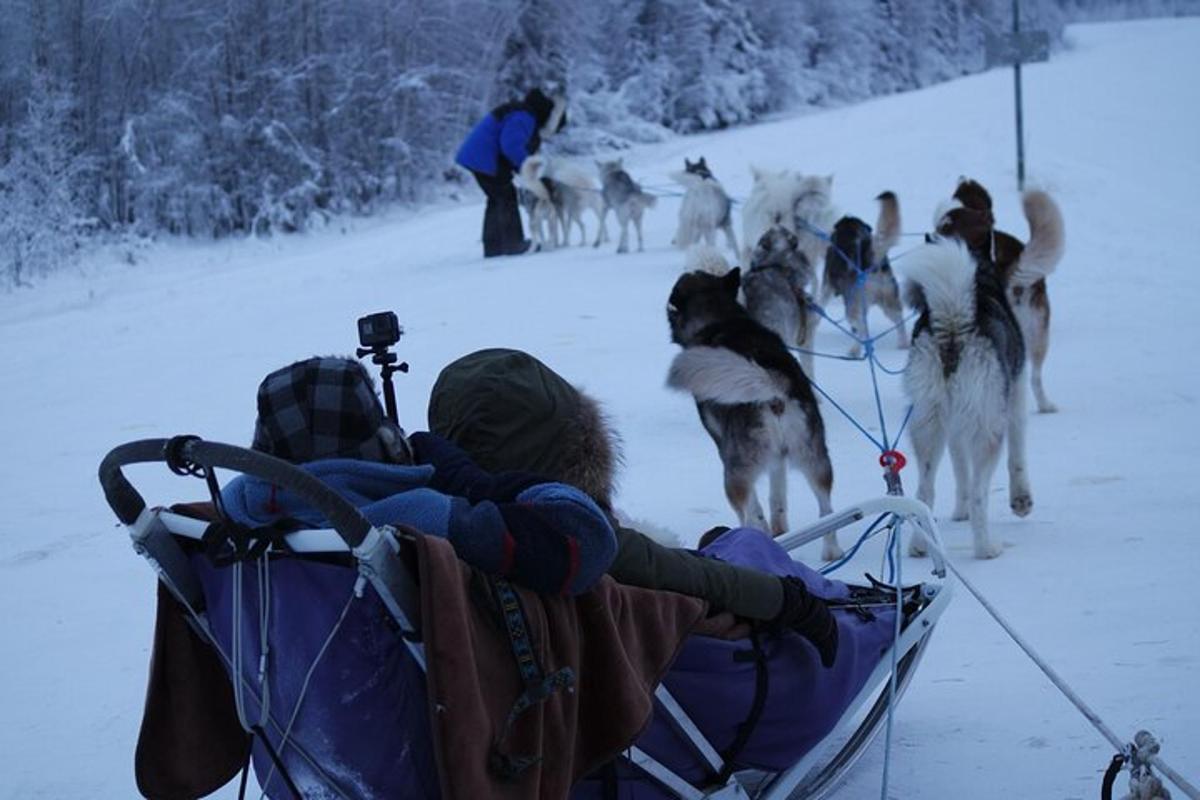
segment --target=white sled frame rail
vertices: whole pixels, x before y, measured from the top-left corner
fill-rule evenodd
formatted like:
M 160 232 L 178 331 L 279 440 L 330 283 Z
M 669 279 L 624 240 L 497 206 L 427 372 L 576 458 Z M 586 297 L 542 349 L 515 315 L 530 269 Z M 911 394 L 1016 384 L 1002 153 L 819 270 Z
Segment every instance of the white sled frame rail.
M 751 797 L 746 787 L 753 784 L 755 797 L 765 800 L 816 800 L 827 796 L 872 741 L 888 711 L 892 656 L 887 652 L 834 730 L 795 764 L 778 774 L 749 771 L 734 774 L 723 785 L 697 787 L 635 746 L 625 753 L 626 761 L 682 800 L 731 800 Z M 169 439 L 134 442 L 114 449 L 101 464 L 101 482 L 116 514 L 127 525 L 134 549 L 148 561 L 166 588 L 186 607 L 199 634 L 215 647 L 199 584 L 176 537 L 201 541 L 211 523 L 146 505 L 120 471 L 125 464 L 165 461 Z M 417 580 L 400 556 L 401 533 L 390 527 L 371 526 L 348 503 L 325 495 L 312 504 L 343 524 L 333 529 L 303 530 L 286 534 L 286 545 L 293 554 L 351 554 L 357 566 L 361 581 L 369 582 L 403 631 L 418 630 L 419 615 Z M 195 439 L 179 448 L 179 454 L 207 469 L 226 468 L 264 478 L 307 497 L 315 479 L 286 462 L 245 449 Z M 868 500 L 829 515 L 807 527 L 776 539 L 790 553 L 806 543 L 875 514 L 889 513 L 918 526 L 933 543 L 940 544 L 937 526 L 926 506 L 909 498 L 889 496 Z M 895 701 L 905 691 L 937 620 L 951 598 L 950 585 L 938 580 L 925 583 L 928 604 L 913 618 L 893 646 L 896 650 L 897 675 Z M 725 766 L 718 752 L 662 684 L 655 690 L 659 705 L 715 774 Z M 407 648 L 424 672 L 426 663 L 423 645 L 405 636 Z M 935 576 L 944 577 L 945 566 L 935 555 Z M 346 520 L 352 520 L 355 530 L 347 531 Z

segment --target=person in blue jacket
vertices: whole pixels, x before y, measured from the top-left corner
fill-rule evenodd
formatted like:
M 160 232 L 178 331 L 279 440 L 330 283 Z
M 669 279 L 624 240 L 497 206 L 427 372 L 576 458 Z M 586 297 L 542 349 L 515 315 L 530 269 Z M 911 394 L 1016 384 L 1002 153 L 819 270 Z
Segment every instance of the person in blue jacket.
M 487 198 L 483 229 L 484 257 L 525 253 L 532 244 L 524 238 L 513 177 L 528 157 L 538 150 L 542 137 L 554 134 L 566 124 L 565 99 L 560 96 L 553 98 L 535 87 L 522 100 L 506 103 L 495 108 L 471 130 L 457 152 L 455 162 L 471 171 Z

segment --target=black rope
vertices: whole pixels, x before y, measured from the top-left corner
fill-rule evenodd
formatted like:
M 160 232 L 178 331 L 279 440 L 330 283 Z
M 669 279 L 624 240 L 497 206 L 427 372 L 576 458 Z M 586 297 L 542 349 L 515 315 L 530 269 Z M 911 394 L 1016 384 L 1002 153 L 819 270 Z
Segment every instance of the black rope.
M 727 782 L 735 770 L 735 762 L 753 734 L 764 711 L 769 689 L 769 672 L 767 666 L 767 656 L 762 644 L 757 628 L 752 628 L 750 633 L 751 649 L 737 651 L 732 655 L 735 661 L 744 662 L 750 660 L 755 662 L 755 686 L 753 700 L 747 717 L 738 727 L 734 740 L 721 754 L 724 764 L 716 779 L 720 785 Z
M 1104 775 L 1101 790 L 1101 796 L 1102 800 L 1112 800 L 1113 787 L 1117 776 L 1125 764 L 1126 759 L 1123 754 L 1119 754 L 1114 755 Z
M 253 738 L 253 733 L 248 738 L 246 755 L 241 772 L 240 786 L 239 789 L 238 800 L 245 800 L 245 795 L 247 788 L 249 771 L 251 762 Z
M 176 475 L 185 476 L 205 477 L 207 473 L 204 467 L 188 460 L 183 457 L 182 450 L 188 443 L 201 440 L 199 436 L 193 435 L 178 435 L 169 439 L 165 447 L 164 459 L 169 469 Z
M 264 730 L 259 725 L 251 726 L 251 731 L 263 745 L 273 763 L 295 800 L 304 800 L 303 796 L 287 771 L 279 755 L 272 746 Z M 265 791 L 269 787 L 263 787 Z

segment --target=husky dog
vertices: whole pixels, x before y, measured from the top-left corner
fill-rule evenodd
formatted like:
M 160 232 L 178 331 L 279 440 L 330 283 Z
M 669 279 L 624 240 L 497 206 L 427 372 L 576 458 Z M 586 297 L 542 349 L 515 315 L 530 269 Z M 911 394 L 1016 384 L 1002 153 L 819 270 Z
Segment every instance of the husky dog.
M 554 245 L 558 246 L 557 226 L 562 226 L 562 244 L 568 245 L 572 226 L 577 225 L 580 232 L 580 244 L 586 244 L 587 238 L 583 216 L 585 210 L 591 210 L 599 221 L 598 235 L 607 241 L 607 232 L 603 225 L 603 204 L 598 186 L 586 171 L 564 160 L 537 155 L 527 158 L 520 171 L 521 182 L 540 201 L 541 206 L 535 203 L 529 213 L 534 237 L 540 235 L 536 225 L 552 208 L 555 220 L 550 223 Z
M 774 225 L 760 237 L 752 256 L 749 269 L 742 280 L 742 291 L 747 309 L 755 320 L 777 334 L 787 347 L 795 347 L 808 352 L 802 352 L 799 358 L 805 373 L 811 379 L 814 375 L 811 342 L 819 317 L 809 309 L 811 299 L 804 288 L 811 282 L 813 269 L 805 254 L 801 251 L 797 235 L 781 225 Z
M 655 205 L 656 197 L 643 191 L 640 185 L 636 183 L 624 169 L 622 158 L 614 161 L 596 162 L 601 178 L 603 207 L 601 215 L 601 227 L 603 228 L 608 209 L 613 209 L 621 228 L 621 235 L 617 250 L 618 254 L 628 252 L 628 224 L 632 220 L 636 229 L 639 251 L 644 250 L 643 241 L 642 218 L 644 210 Z M 599 234 L 594 245 L 599 246 L 601 239 Z
M 1033 504 L 1025 461 L 1025 348 L 1019 324 L 1007 300 L 1003 285 L 990 261 L 977 259 L 960 240 L 947 239 L 924 245 L 906 256 L 900 270 L 910 282 L 909 299 L 921 314 L 913 330 L 912 347 L 904 379 L 905 388 L 913 404 L 910 431 L 919 470 L 918 499 L 932 507 L 937 468 L 948 444 L 956 482 L 956 500 L 952 519 L 970 519 L 976 558 L 993 558 L 1001 553 L 1000 545 L 990 540 L 987 523 L 988 489 L 1007 435 L 1010 509 L 1020 517 L 1029 514 Z M 923 555 L 927 545 L 922 535 L 915 533 L 910 545 L 911 555 Z
M 685 259 L 684 272 L 702 271 L 720 277 L 731 271 L 731 266 L 722 253 L 715 245 L 695 244 L 688 248 Z
M 559 224 L 560 214 L 558 206 L 559 196 L 557 183 L 544 178 L 537 179 L 539 186 L 538 190 L 531 189 L 526 185 L 519 186 L 517 192 L 518 201 L 528 216 L 532 242 L 536 250 L 544 250 L 559 247 Z
M 684 274 L 675 282 L 667 307 L 672 340 L 684 348 L 673 361 L 667 380 L 668 386 L 693 394 L 702 424 L 714 440 L 723 464 L 726 496 L 742 524 L 781 534 L 787 530 L 786 470 L 789 463 L 803 473 L 816 496 L 821 515 L 831 514 L 832 469 L 826 446 L 824 425 L 809 381 L 778 335 L 754 320 L 737 299 L 741 280 L 739 268 L 719 277 L 701 271 Z M 770 474 L 770 520 L 769 527 L 755 490 L 755 482 L 765 470 Z M 821 556 L 829 561 L 842 556 L 834 533 L 826 536 Z
M 831 191 L 833 176 L 805 176 L 790 170 L 772 172 L 750 167 L 754 181 L 752 190 L 743 210 L 743 261 L 748 264 L 752 255 L 750 249 L 767 229 L 774 225 L 782 225 L 797 235 L 801 249 L 811 264 L 823 263 L 827 243 L 813 233 L 813 229 L 827 232 L 838 215 L 832 206 Z
M 1046 279 L 1062 258 L 1065 244 L 1063 218 L 1057 204 L 1049 194 L 1040 190 L 1027 190 L 1022 197 L 1023 209 L 1030 231 L 1029 243 L 1023 244 L 1016 237 L 995 229 L 991 196 L 982 185 L 968 178 L 961 178 L 950 205 L 939 210 L 934 228 L 941 234 L 963 239 L 976 252 L 986 249 L 999 272 L 1029 347 L 1032 365 L 1032 386 L 1039 412 L 1050 413 L 1058 410 L 1046 395 L 1042 380 L 1042 369 L 1049 347 L 1050 307 Z
M 671 173 L 670 178 L 685 188 L 685 194 L 680 207 L 678 230 L 673 240 L 673 245 L 685 249 L 702 239 L 708 245 L 714 245 L 716 230 L 721 230 L 731 251 L 737 255 L 738 248 L 732 224 L 732 201 L 707 166 L 705 158 L 701 157 L 696 163 L 685 158 L 685 170 Z
M 908 340 L 903 321 L 903 310 L 899 287 L 887 257 L 887 252 L 898 241 L 901 227 L 898 202 L 894 193 L 886 190 L 876 198 L 881 204 L 875 230 L 857 217 L 844 216 L 834 224 L 831 245 L 826 252 L 824 275 L 821 285 L 820 305 L 826 306 L 833 295 L 839 296 L 845 305 L 846 317 L 855 336 L 861 340 L 867 333 L 867 312 L 872 305 L 879 305 L 896 328 L 899 348 L 908 348 Z M 858 358 L 862 346 L 856 341 L 849 353 Z

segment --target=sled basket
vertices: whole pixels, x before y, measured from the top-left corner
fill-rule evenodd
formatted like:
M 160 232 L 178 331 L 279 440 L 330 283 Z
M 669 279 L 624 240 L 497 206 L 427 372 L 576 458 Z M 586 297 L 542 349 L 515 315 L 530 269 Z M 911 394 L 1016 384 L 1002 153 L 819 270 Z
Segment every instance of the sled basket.
M 235 446 L 180 437 L 129 442 L 112 450 L 101 463 L 99 476 L 107 501 L 160 581 L 160 626 L 164 607 L 178 608 L 191 633 L 229 681 L 240 741 L 248 741 L 258 783 L 270 798 L 431 798 L 443 796 L 430 731 L 425 644 L 413 529 L 373 526 L 347 501 L 311 475 L 277 458 Z M 897 598 L 876 587 L 835 586 L 785 556 L 801 545 L 874 514 L 895 513 L 936 540 L 938 533 L 926 506 L 904 498 L 886 496 L 845 509 L 782 539 L 785 550 L 749 529 L 726 533 L 705 554 L 734 560 L 733 552 L 751 553 L 742 563 L 801 578 L 836 607 L 841 641 L 837 670 L 822 670 L 810 645 L 791 633 L 767 643 L 690 635 L 654 695 L 654 715 L 648 727 L 610 763 L 575 781 L 570 797 L 695 798 L 826 798 L 867 747 L 910 681 L 951 592 L 939 577 L 903 591 L 900 633 L 895 637 Z M 195 508 L 151 508 L 125 477 L 124 467 L 157 462 L 188 466 L 191 475 L 224 469 L 256 477 L 302 497 L 329 521 L 331 529 L 258 532 L 253 557 L 214 557 L 211 546 L 223 522 Z M 237 775 L 225 768 L 210 785 L 193 785 L 176 796 L 203 796 Z M 815 697 L 834 697 L 833 706 L 817 709 Z

